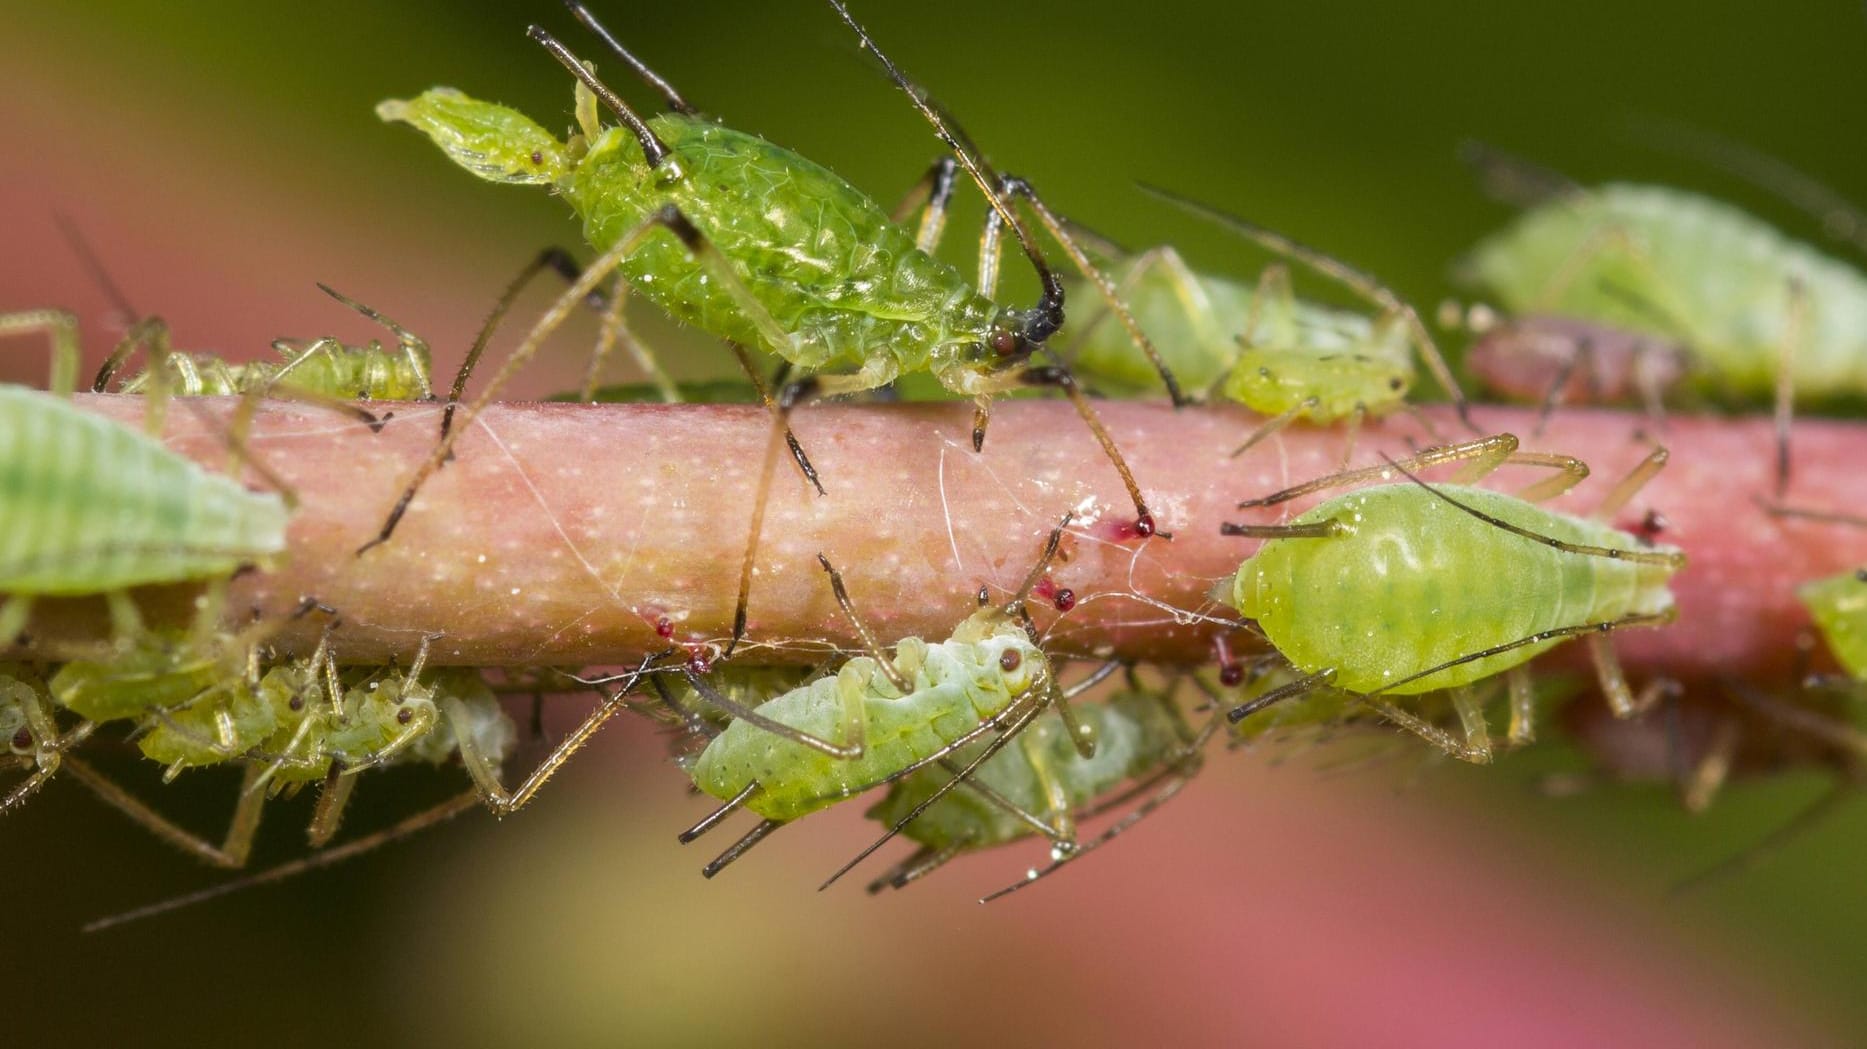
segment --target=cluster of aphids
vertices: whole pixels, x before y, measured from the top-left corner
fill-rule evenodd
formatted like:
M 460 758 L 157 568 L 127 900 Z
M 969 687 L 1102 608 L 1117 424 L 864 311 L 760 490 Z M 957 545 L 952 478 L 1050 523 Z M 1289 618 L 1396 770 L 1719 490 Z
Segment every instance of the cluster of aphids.
M 1074 598 L 1045 575 L 1072 520 L 1066 512 L 1009 600 L 987 600 L 941 641 L 877 638 L 826 558 L 823 577 L 866 651 L 806 670 L 663 653 L 607 678 L 544 670 L 517 689 L 605 688 L 591 715 L 512 791 L 500 774 L 519 734 L 481 670 L 426 666 L 340 666 L 332 656 L 343 613 L 308 599 L 297 615 L 325 619 L 324 643 L 308 656 L 272 652 L 278 620 L 227 627 L 226 586 L 233 572 L 280 558 L 292 500 L 194 464 L 148 436 L 71 406 L 77 355 L 75 322 L 55 310 L 0 317 L 0 333 L 45 330 L 54 344 L 52 392 L 0 388 L 0 640 L 20 642 L 36 596 L 102 595 L 112 637 L 90 645 L 35 639 L 34 660 L 0 664 L 0 732 L 22 777 L 3 801 L 11 809 L 63 772 L 161 837 L 223 867 L 243 865 L 266 797 L 319 784 L 311 844 L 330 841 L 359 774 L 396 763 L 458 761 L 473 793 L 297 867 L 369 846 L 481 802 L 501 814 L 517 809 L 613 715 L 635 709 L 680 729 L 682 770 L 722 806 L 681 836 L 687 842 L 742 808 L 761 821 L 705 868 L 710 876 L 781 825 L 878 787 L 887 791 L 869 814 L 920 847 L 871 886 L 904 886 L 957 855 L 1038 835 L 1050 842 L 1052 871 L 1121 833 L 1186 785 L 1215 734 L 1238 743 L 1359 728 L 1481 763 L 1495 755 L 1494 705 L 1507 747 L 1531 742 L 1541 700 L 1528 661 L 1571 639 L 1589 647 L 1606 707 L 1576 734 L 1624 773 L 1644 770 L 1625 741 L 1648 729 L 1667 738 L 1660 769 L 1700 806 L 1732 769 L 1762 755 L 1852 768 L 1867 747 L 1853 722 L 1867 675 L 1867 570 L 1809 582 L 1800 594 L 1842 674 L 1772 691 L 1736 683 L 1720 696 L 1683 695 L 1663 679 L 1630 685 L 1611 648 L 1612 631 L 1671 622 L 1679 549 L 1606 524 L 1666 462 L 1659 446 L 1584 519 L 1540 506 L 1587 475 L 1574 457 L 1522 450 L 1509 433 L 1439 443 L 1408 458 L 1352 467 L 1355 425 L 1405 407 L 1418 358 L 1465 413 L 1461 392 L 1416 311 L 1371 276 L 1265 229 L 1161 190 L 1151 192 L 1343 284 L 1375 307 L 1372 316 L 1299 300 L 1281 263 L 1245 284 L 1192 270 L 1170 246 L 1127 252 L 1053 212 L 1027 180 L 995 173 L 958 127 L 830 0 L 951 151 L 893 213 L 811 161 L 704 117 L 573 2 L 571 9 L 668 107 L 645 119 L 543 29 L 530 32 L 574 77 L 576 130 L 564 141 L 520 113 L 443 88 L 378 107 L 383 119 L 410 123 L 480 178 L 549 187 L 573 207 L 599 260 L 581 270 L 560 250 L 541 255 L 499 303 L 455 384 L 436 445 L 371 545 L 383 543 L 462 428 L 573 311 L 594 306 L 605 317 L 598 359 L 620 342 L 648 366 L 664 399 L 681 399 L 622 323 L 624 298 L 637 296 L 731 345 L 749 381 L 728 391 L 769 406 L 774 421 L 763 484 L 787 446 L 807 482 L 822 488 L 787 414 L 808 398 L 870 394 L 918 371 L 977 406 L 972 445 L 982 450 L 993 395 L 1032 386 L 1061 388 L 1106 452 L 1135 502 L 1129 541 L 1166 541 L 1086 392 L 1235 400 L 1263 417 L 1234 455 L 1297 421 L 1349 424 L 1342 471 L 1241 503 L 1256 508 L 1334 493 L 1284 524 L 1174 522 L 1259 541 L 1216 597 L 1240 617 L 1209 668 L 1101 666 L 1075 679 L 1035 627 L 1026 604 L 1045 599 L 1067 616 Z M 1786 427 L 1790 405 L 1839 405 L 1867 394 L 1867 278 L 1730 208 L 1673 189 L 1559 185 L 1471 255 L 1470 271 L 1496 302 L 1471 363 L 1496 389 L 1556 403 L 1587 398 L 1727 406 L 1774 399 Z M 93 384 L 96 391 L 146 394 L 151 434 L 174 395 L 238 395 L 226 442 L 234 467 L 247 466 L 244 431 L 260 398 L 287 396 L 379 423 L 362 401 L 433 399 L 425 344 L 372 309 L 336 296 L 392 330 L 396 346 L 279 342 L 279 362 L 239 365 L 170 350 L 160 321 L 136 324 Z M 219 845 L 181 830 L 78 753 L 111 722 L 169 773 L 228 764 L 245 770 L 233 824 Z M 550 269 L 571 281 L 475 401 L 462 399 L 468 374 L 523 283 Z M 955 186 L 970 179 L 989 201 L 976 280 L 935 257 Z M 180 581 L 206 587 L 192 624 L 146 625 L 129 588 Z M 1007 234 L 1037 272 L 1042 293 L 1028 308 L 995 299 L 1000 249 Z M 1476 483 L 1507 463 L 1552 471 L 1512 495 Z M 753 553 L 747 550 L 733 641 L 743 632 Z M 1079 839 L 1079 820 L 1122 811 L 1097 838 Z M 1076 269 L 1067 279 L 1050 266 L 1039 227 Z M 129 380 L 118 375 L 139 346 L 151 363 Z M 1422 476 L 1455 465 L 1451 482 Z

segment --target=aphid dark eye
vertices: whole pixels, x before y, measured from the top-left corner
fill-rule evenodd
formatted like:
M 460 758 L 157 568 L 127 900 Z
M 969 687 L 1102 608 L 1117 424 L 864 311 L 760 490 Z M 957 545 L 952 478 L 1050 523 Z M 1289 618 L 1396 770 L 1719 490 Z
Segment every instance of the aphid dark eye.
M 1405 380 L 1397 376 L 1391 378 L 1388 382 L 1388 388 L 1393 391 L 1398 392 L 1404 389 L 1405 385 Z
M 1071 588 L 1062 588 L 1057 591 L 1053 599 L 1053 604 L 1059 612 L 1068 612 L 1076 605 L 1076 596 Z
M 1222 668 L 1219 676 L 1221 684 L 1226 687 L 1235 687 L 1243 682 L 1245 673 L 1242 665 L 1234 663 Z
M 1003 330 L 994 333 L 991 337 L 989 345 L 994 352 L 1001 356 L 1009 356 L 1016 353 L 1021 348 L 1022 340 L 1017 333 L 1007 330 Z
M 304 705 L 304 700 L 302 696 L 294 695 L 288 702 L 289 709 L 293 711 L 298 711 L 303 709 Z
M 396 719 L 398 724 L 407 725 L 412 719 L 413 715 L 413 711 L 405 708 L 397 712 Z
M 658 637 L 665 639 L 671 638 L 675 630 L 674 624 L 668 616 L 660 616 L 655 623 L 655 631 Z
M 538 151 L 533 151 L 530 157 L 531 161 L 534 165 L 541 165 L 543 160 L 542 152 Z
M 976 593 L 977 604 L 982 607 L 989 603 L 989 592 L 987 587 L 982 585 Z
M 32 749 L 33 738 L 29 730 L 21 727 L 12 737 L 11 744 L 14 750 L 23 752 Z
M 1002 671 L 1008 674 L 1014 672 L 1021 666 L 1022 660 L 1021 653 L 1015 649 L 1007 649 L 1001 655 L 999 662 Z

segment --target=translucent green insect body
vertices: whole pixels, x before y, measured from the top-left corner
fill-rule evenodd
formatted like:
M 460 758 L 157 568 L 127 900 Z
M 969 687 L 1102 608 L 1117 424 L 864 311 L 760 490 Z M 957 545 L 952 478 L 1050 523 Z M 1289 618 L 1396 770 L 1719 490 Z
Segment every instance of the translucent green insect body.
M 827 807 L 863 791 L 955 743 L 1004 712 L 1043 681 L 1047 671 L 1044 656 L 1017 624 L 968 621 L 947 641 L 930 644 L 914 637 L 901 640 L 895 648 L 891 665 L 911 686 L 903 694 L 871 657 L 857 655 L 833 675 L 762 703 L 757 711 L 767 718 L 821 738 L 835 738 L 848 710 L 859 702 L 867 740 L 860 757 L 839 760 L 747 723 L 734 722 L 701 754 L 690 771 L 697 786 L 717 799 L 730 800 L 757 785 L 743 806 L 770 820 L 787 821 Z
M 1675 611 L 1667 581 L 1685 562 L 1675 547 L 1644 547 L 1636 538 L 1602 524 L 1542 509 L 1527 499 L 1460 484 L 1428 486 L 1409 475 L 1408 481 L 1362 488 L 1334 498 L 1279 526 L 1225 526 L 1224 532 L 1268 539 L 1241 567 L 1223 594 L 1305 678 L 1232 711 L 1235 721 L 1275 701 L 1325 684 L 1360 697 L 1411 696 L 1442 689 L 1457 690 L 1516 667 L 1566 638 L 1588 634 L 1605 690 L 1618 713 L 1632 714 L 1658 695 L 1632 695 L 1607 644 L 1607 629 L 1669 622 Z M 1565 474 L 1530 490 L 1543 497 L 1573 485 L 1587 471 L 1573 460 L 1518 452 L 1515 437 L 1503 435 L 1426 452 L 1396 466 L 1398 471 L 1445 461 L 1468 461 L 1479 474 L 1513 459 L 1562 468 Z M 1464 758 L 1487 761 L 1490 750 L 1482 712 L 1469 692 L 1453 693 L 1468 739 L 1461 745 L 1385 700 L 1373 702 L 1383 714 Z M 1325 478 L 1245 505 L 1274 505 L 1300 494 L 1381 476 L 1389 470 L 1374 468 Z M 1658 451 L 1611 497 L 1610 513 L 1665 460 Z
M 337 399 L 407 401 L 433 399 L 427 344 L 411 336 L 394 350 L 374 341 L 358 347 L 327 337 L 310 340 L 276 340 L 272 346 L 282 359 L 235 364 L 210 354 L 173 351 L 158 357 L 152 368 L 165 370 L 168 391 L 184 396 L 235 396 L 258 390 L 286 393 L 298 392 Z M 152 371 L 145 370 L 125 380 L 115 392 L 130 394 L 149 393 L 154 385 Z
M 1845 672 L 1856 681 L 1867 682 L 1867 569 L 1860 569 L 1807 583 L 1798 590 L 1798 595 L 1810 614 L 1835 658 Z
M 1197 767 L 1198 739 L 1168 695 L 1155 691 L 1128 689 L 1103 702 L 1081 704 L 1073 710 L 1078 723 L 1097 740 L 1094 754 L 1083 756 L 1064 718 L 1053 712 L 1041 716 L 1013 742 L 981 764 L 963 785 L 928 804 L 955 776 L 943 768 L 924 768 L 899 781 L 866 816 L 890 826 L 905 822 L 901 835 L 921 845 L 917 851 L 871 885 L 871 892 L 885 885 L 900 887 L 927 874 L 957 855 L 1044 834 L 1052 839 L 1056 862 L 1064 862 L 1120 832 L 1115 830 L 1087 846 L 1077 846 L 1074 826 L 1079 814 L 1124 785 L 1177 772 L 1183 782 Z M 954 754 L 953 764 L 969 764 L 984 747 L 977 743 Z M 1141 816 L 1158 801 L 1136 811 Z
M 1860 271 L 1786 237 L 1765 223 L 1731 206 L 1688 192 L 1655 186 L 1611 184 L 1558 197 L 1535 207 L 1473 249 L 1465 267 L 1513 315 L 1557 314 L 1683 344 L 1689 354 L 1685 379 L 1698 394 L 1726 404 L 1745 405 L 1768 401 L 1785 362 L 1799 403 L 1859 403 L 1867 394 L 1867 279 Z M 1506 372 L 1510 361 L 1499 361 L 1485 371 Z
M 1385 407 L 1403 397 L 1415 377 L 1405 326 L 1299 300 L 1279 268 L 1256 287 L 1220 276 L 1193 271 L 1170 246 L 1147 250 L 1110 271 L 1137 321 L 1150 333 L 1177 379 L 1191 390 L 1216 389 L 1220 395 L 1270 417 L 1297 410 L 1300 416 L 1326 421 L 1349 416 L 1359 404 Z M 1067 325 L 1057 340 L 1071 349 L 1078 372 L 1108 394 L 1130 394 L 1159 389 L 1158 374 L 1136 358 L 1126 332 L 1109 313 L 1084 311 L 1085 325 Z
M 953 150 L 921 186 L 924 219 L 913 231 L 828 169 L 781 147 L 701 117 L 674 89 L 621 46 L 580 3 L 567 4 L 632 70 L 660 93 L 673 111 L 643 119 L 569 50 L 537 26 L 529 33 L 578 79 L 577 134 L 565 143 L 517 112 L 443 87 L 377 107 L 382 119 L 411 123 L 465 169 L 489 181 L 548 186 L 578 213 L 587 242 L 603 254 L 539 320 L 465 414 L 470 419 L 576 305 L 590 298 L 612 272 L 620 274 L 612 302 L 629 291 L 732 345 L 749 377 L 759 384 L 747 349 L 768 351 L 804 375 L 770 406 L 808 480 L 822 486 L 783 418 L 796 398 L 857 393 L 885 386 L 904 374 L 930 373 L 948 392 L 975 399 L 974 445 L 982 446 L 992 396 L 1035 384 L 1062 387 L 1121 475 L 1137 511 L 1136 534 L 1152 535 L 1155 523 L 1121 455 L 1064 367 L 1025 367 L 1064 321 L 1063 291 L 1013 201 L 1023 199 L 1118 314 L 1127 311 L 1060 220 L 1023 180 L 993 173 L 958 129 L 876 47 L 835 0 L 831 4 Z M 957 172 L 976 182 L 990 204 L 976 282 L 934 256 Z M 1038 304 L 1022 310 L 995 303 L 1000 247 L 1007 226 L 1036 270 L 1043 288 Z M 386 541 L 418 488 L 451 446 L 451 403 L 441 445 L 417 473 L 377 540 Z M 606 128 L 599 122 L 598 98 L 621 123 Z M 1140 328 L 1131 326 L 1137 347 L 1155 354 Z

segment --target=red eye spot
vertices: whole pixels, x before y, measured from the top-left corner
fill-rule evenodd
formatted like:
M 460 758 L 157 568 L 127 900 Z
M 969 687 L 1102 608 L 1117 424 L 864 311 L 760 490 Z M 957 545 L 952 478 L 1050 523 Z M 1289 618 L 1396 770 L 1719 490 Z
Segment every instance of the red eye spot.
M 298 711 L 303 709 L 304 705 L 304 700 L 302 696 L 294 695 L 288 702 L 289 709 L 293 711 Z
M 1104 535 L 1115 542 L 1124 542 L 1138 538 L 1147 538 L 1157 534 L 1157 525 L 1151 514 L 1143 514 L 1134 521 L 1126 523 L 1113 521 L 1105 522 L 1100 528 Z
M 690 652 L 686 661 L 686 666 L 688 670 L 697 675 L 705 675 L 711 672 L 712 661 L 703 650 L 696 648 Z
M 661 616 L 656 620 L 654 627 L 656 634 L 663 639 L 668 639 L 672 637 L 675 629 L 673 621 L 668 616 Z
M 406 725 L 413 719 L 413 711 L 405 708 L 397 712 L 396 720 L 398 724 Z
M 991 349 L 1000 356 L 1008 356 L 1014 354 L 1020 349 L 1022 342 L 1021 338 L 1015 333 L 1010 331 L 998 331 L 991 336 L 990 343 Z
M 1022 657 L 1019 651 L 1015 649 L 1007 649 L 1002 653 L 999 662 L 1002 671 L 1009 674 L 1016 671 L 1021 666 Z
M 23 752 L 31 749 L 33 744 L 33 738 L 29 730 L 21 727 L 12 738 L 11 743 L 14 750 Z
M 1076 596 L 1073 590 L 1068 588 L 1062 588 L 1057 591 L 1052 602 L 1059 612 L 1068 612 L 1076 605 Z
M 1244 668 L 1240 665 L 1235 663 L 1222 667 L 1219 677 L 1221 684 L 1227 687 L 1235 687 L 1242 683 L 1245 675 Z
M 534 151 L 531 155 L 531 162 L 535 165 L 541 165 L 543 160 L 542 152 Z

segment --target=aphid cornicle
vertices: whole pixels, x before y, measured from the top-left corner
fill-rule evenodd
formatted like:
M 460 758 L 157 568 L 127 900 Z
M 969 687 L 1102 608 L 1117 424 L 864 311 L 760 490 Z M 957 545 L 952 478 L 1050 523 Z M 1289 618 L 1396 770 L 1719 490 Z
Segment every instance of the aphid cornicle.
M 1415 349 L 1464 417 L 1464 395 L 1415 310 L 1376 278 L 1322 252 L 1202 202 L 1150 186 L 1141 187 L 1152 195 L 1347 287 L 1381 311 L 1375 318 L 1298 300 L 1284 264 L 1266 267 L 1255 287 L 1190 269 L 1172 246 L 1155 247 L 1125 260 L 1114 273 L 1118 295 L 1155 339 L 1175 376 L 1191 390 L 1207 390 L 1247 406 L 1267 419 L 1233 453 L 1241 453 L 1293 421 L 1350 422 L 1351 436 L 1365 417 L 1385 415 L 1403 406 L 1416 377 Z M 1139 369 L 1116 317 L 1084 309 L 1081 324 L 1068 325 L 1058 339 L 1084 380 L 1118 393 L 1149 388 L 1151 376 Z
M 1488 761 L 1492 751 L 1482 709 L 1463 687 L 1506 670 L 1512 672 L 1513 724 L 1521 724 L 1531 691 L 1520 667 L 1533 656 L 1571 637 L 1587 635 L 1603 689 L 1616 713 L 1628 717 L 1658 699 L 1668 683 L 1653 682 L 1637 697 L 1628 686 L 1608 640 L 1610 629 L 1668 623 L 1676 612 L 1667 581 L 1685 562 L 1677 548 L 1644 546 L 1637 538 L 1601 523 L 1542 509 L 1531 500 L 1561 493 L 1587 475 L 1585 465 L 1565 456 L 1519 452 L 1517 438 L 1506 434 L 1427 451 L 1391 465 L 1335 474 L 1240 506 L 1272 506 L 1320 490 L 1406 473 L 1407 481 L 1358 489 L 1324 502 L 1283 525 L 1223 525 L 1222 533 L 1268 539 L 1219 594 L 1257 627 L 1303 678 L 1231 711 L 1234 721 L 1282 699 L 1326 684 L 1357 696 L 1400 725 L 1464 760 Z M 1467 462 L 1466 482 L 1511 462 L 1555 468 L 1562 472 L 1514 496 L 1459 484 L 1429 485 L 1412 475 L 1421 468 L 1447 462 Z M 1462 742 L 1381 697 L 1414 695 L 1449 688 L 1465 734 Z M 1615 513 L 1664 462 L 1664 450 L 1656 450 L 1603 503 L 1596 517 Z
M 851 606 L 836 570 L 823 561 L 843 610 L 854 621 L 870 654 L 852 657 L 835 672 L 763 702 L 752 711 L 734 710 L 735 718 L 687 767 L 695 785 L 725 804 L 680 836 L 690 842 L 742 807 L 763 817 L 756 828 L 704 868 L 710 877 L 782 824 L 828 807 L 875 786 L 894 781 L 996 731 L 981 758 L 994 753 L 1053 702 L 1067 723 L 1075 725 L 1045 654 L 1030 634 L 1023 603 L 1060 544 L 1067 517 L 1050 535 L 1043 554 L 1011 599 L 1002 605 L 985 605 L 958 625 L 949 639 L 934 644 L 912 637 L 899 640 L 892 654 L 883 652 Z M 690 673 L 700 695 L 718 707 L 720 698 Z M 1071 737 L 1087 751 L 1089 737 L 1079 732 Z
M 1184 719 L 1168 687 L 1160 689 L 1125 688 L 1104 702 L 1084 703 L 1075 709 L 1076 720 L 1097 739 L 1095 754 L 1080 754 L 1063 719 L 1049 712 L 1032 723 L 1016 740 L 979 766 L 969 779 L 910 820 L 906 819 L 954 779 L 956 768 L 926 767 L 900 781 L 865 815 L 888 826 L 906 821 L 901 833 L 921 847 L 868 886 L 872 894 L 884 887 L 902 888 L 962 854 L 1042 835 L 1051 841 L 1053 862 L 986 900 L 1014 891 L 1109 841 L 1174 796 L 1198 770 L 1202 746 L 1217 722 L 1195 731 Z M 1094 840 L 1078 844 L 1075 831 L 1078 819 L 1109 808 L 1159 785 L 1158 792 Z M 975 744 L 941 765 L 964 766 L 982 745 Z
M 983 442 L 990 397 L 1035 383 L 1062 386 L 1120 473 L 1137 511 L 1136 533 L 1151 536 L 1156 524 L 1124 461 L 1066 368 L 1025 366 L 1064 322 L 1063 288 L 1014 203 L 1022 199 L 1153 356 L 1152 347 L 1068 229 L 1023 179 L 996 174 L 958 128 L 883 55 L 839 3 L 830 3 L 930 122 L 953 155 L 931 170 L 920 191 L 924 213 L 917 231 L 895 223 L 885 209 L 827 169 L 790 151 L 700 116 L 681 95 L 627 51 L 578 2 L 567 5 L 633 71 L 663 96 L 671 111 L 643 119 L 550 34 L 534 26 L 529 33 L 578 79 L 578 133 L 566 144 L 520 113 L 443 88 L 378 106 L 381 117 L 418 127 L 463 167 L 488 180 L 551 187 L 582 218 L 586 240 L 604 254 L 544 315 L 461 418 L 470 420 L 567 314 L 615 270 L 639 296 L 733 346 L 756 384 L 744 346 L 767 350 L 808 375 L 770 406 L 788 436 L 784 413 L 797 395 L 831 396 L 876 389 L 907 373 L 930 372 L 948 391 L 977 400 L 974 444 Z M 933 255 L 959 170 L 975 181 L 990 202 L 976 283 Z M 1029 309 L 994 302 L 1001 242 L 1007 225 L 1040 277 L 1043 297 Z M 421 482 L 444 460 L 456 432 L 443 423 L 444 440 L 415 475 L 376 539 L 386 542 Z M 597 98 L 617 116 L 621 124 L 604 128 L 598 121 Z M 816 476 L 793 439 L 792 452 L 812 482 Z

